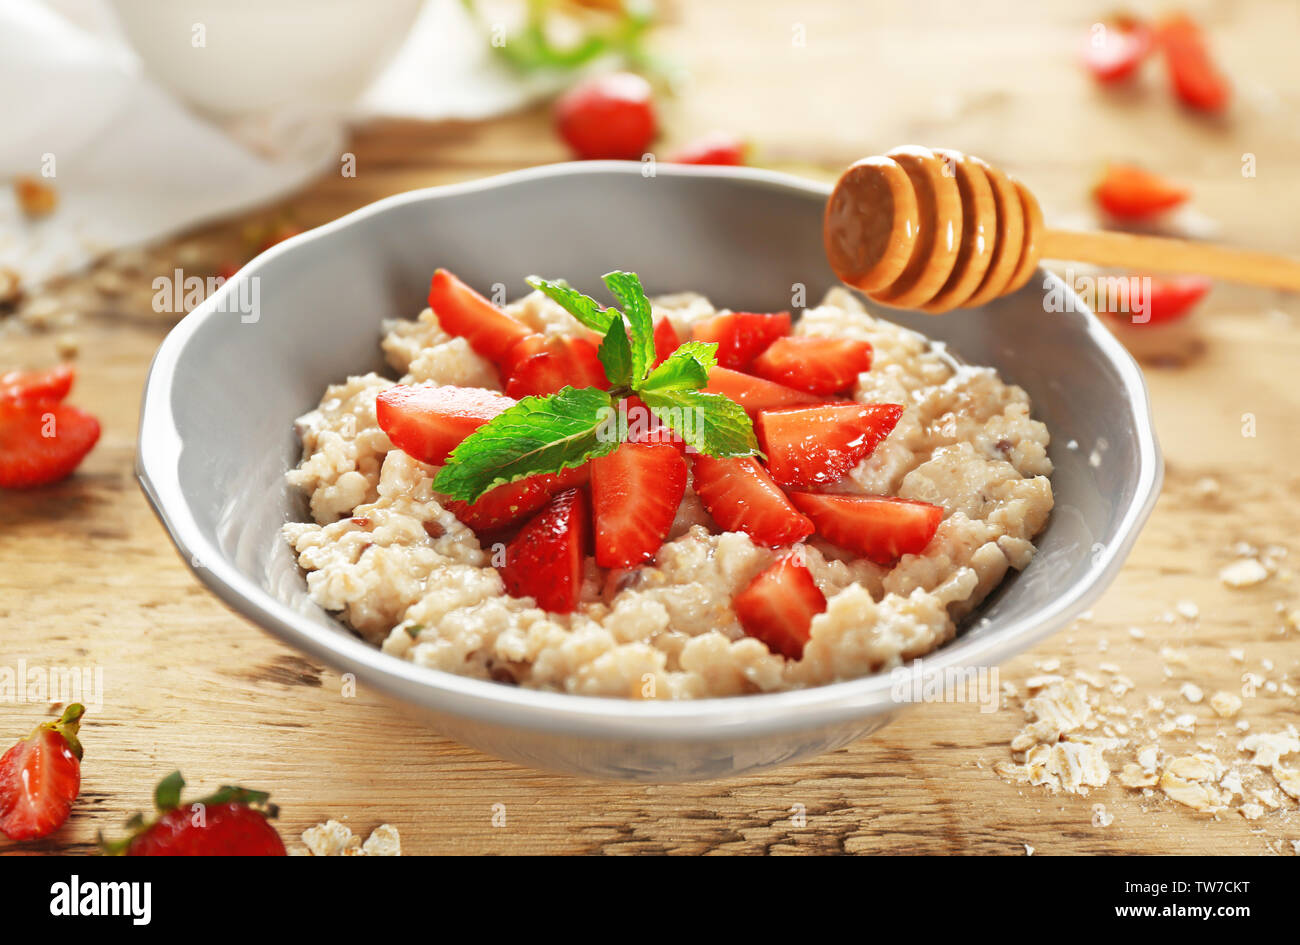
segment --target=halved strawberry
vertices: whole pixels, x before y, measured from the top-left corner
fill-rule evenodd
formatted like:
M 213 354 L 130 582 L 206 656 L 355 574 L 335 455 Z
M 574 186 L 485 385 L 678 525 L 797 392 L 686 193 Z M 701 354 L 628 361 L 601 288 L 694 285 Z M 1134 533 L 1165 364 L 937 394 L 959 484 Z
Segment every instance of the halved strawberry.
M 732 607 L 747 634 L 760 640 L 773 652 L 795 660 L 801 658 L 804 647 L 810 636 L 810 625 L 813 618 L 825 610 L 827 602 L 807 568 L 797 562 L 795 554 L 786 554 L 753 579 L 750 584 L 733 599 Z
M 717 357 L 720 367 L 741 370 L 747 368 L 751 361 L 776 339 L 789 334 L 791 323 L 789 311 L 773 313 L 734 312 L 718 315 L 695 324 L 691 335 L 694 341 L 714 342 L 718 344 Z
M 680 337 L 671 321 L 666 317 L 661 319 L 655 326 L 653 336 L 656 355 L 655 360 L 655 366 L 659 365 L 671 355 L 681 344 Z
M 849 403 L 766 411 L 760 413 L 755 425 L 757 436 L 768 461 L 768 469 L 774 480 L 784 487 L 804 487 L 833 483 L 843 478 L 860 461 L 870 455 L 895 427 L 904 410 L 901 406 L 890 404 L 865 404 Z
M 57 482 L 72 474 L 100 437 L 100 424 L 94 416 L 67 404 L 51 400 L 0 399 L 0 488 L 29 488 Z
M 514 345 L 532 333 L 531 329 L 507 315 L 489 301 L 447 270 L 439 268 L 433 276 L 428 301 L 443 329 L 451 334 L 464 337 L 476 352 L 499 366 L 504 364 L 506 356 Z
M 29 840 L 46 836 L 64 823 L 79 792 L 82 749 L 77 734 L 84 706 L 73 702 L 57 721 L 43 723 L 29 736 L 11 747 L 0 759 L 0 833 L 14 840 Z
M 752 372 L 770 381 L 814 394 L 829 395 L 843 391 L 855 383 L 859 374 L 871 368 L 873 351 L 869 342 L 855 340 L 818 337 L 792 336 L 777 339 L 752 362 Z
M 498 486 L 490 490 L 473 503 L 450 499 L 444 504 L 463 523 L 478 533 L 491 533 L 504 528 L 532 514 L 545 505 L 557 493 L 586 483 L 589 478 L 589 467 L 583 466 L 553 474 L 541 474 Z
M 708 384 L 704 389 L 709 392 L 723 394 L 739 404 L 752 418 L 761 411 L 803 405 L 820 404 L 825 402 L 825 398 L 814 395 L 741 372 L 721 367 L 714 367 L 709 373 Z
M 581 588 L 583 563 L 588 529 L 588 506 L 585 493 L 579 489 L 571 489 L 555 496 L 545 508 L 529 521 L 505 550 L 505 564 L 500 570 L 507 592 L 513 597 L 533 597 L 541 609 L 558 613 L 571 613 L 577 605 Z
M 759 463 L 752 457 L 720 459 L 697 453 L 692 459 L 694 490 L 716 523 L 725 530 L 743 532 L 758 544 L 777 547 L 801 541 L 814 531 L 813 522 L 798 511 Z
M 41 371 L 27 371 L 15 370 L 0 375 L 0 399 L 19 400 L 43 400 L 62 401 L 69 392 L 76 376 L 72 365 L 60 364 L 54 367 Z
M 928 503 L 894 497 L 800 493 L 790 493 L 791 501 L 812 519 L 819 535 L 831 543 L 881 564 L 889 564 L 904 554 L 918 554 L 929 544 L 943 517 L 943 508 Z
M 515 403 L 513 399 L 496 392 L 478 388 L 398 385 L 381 392 L 376 399 L 376 415 L 379 424 L 396 446 L 418 461 L 440 466 L 457 445 L 482 425 Z
M 541 396 L 554 393 L 566 386 L 608 388 L 608 381 L 599 359 L 597 345 L 585 338 L 556 336 L 543 341 L 540 350 L 516 362 L 509 375 L 505 390 L 510 397 L 519 398 L 532 395 Z M 512 351 L 512 356 L 520 349 L 518 344 Z
M 684 494 L 687 482 L 687 465 L 681 453 L 672 445 L 632 443 L 628 442 L 609 455 L 591 460 L 591 483 L 595 530 L 595 557 L 599 566 L 613 568 L 632 567 L 653 556 L 662 545 L 670 529 Z

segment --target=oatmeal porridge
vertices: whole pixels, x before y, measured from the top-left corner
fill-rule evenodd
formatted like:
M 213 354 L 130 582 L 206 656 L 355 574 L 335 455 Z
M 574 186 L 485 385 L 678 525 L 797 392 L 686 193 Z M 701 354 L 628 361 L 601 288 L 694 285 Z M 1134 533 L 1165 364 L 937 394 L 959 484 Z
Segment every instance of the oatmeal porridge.
M 501 365 L 482 353 L 491 347 L 447 328 L 430 307 L 413 320 L 386 321 L 381 346 L 399 382 L 374 374 L 344 378 L 297 425 L 304 456 L 287 481 L 306 495 L 313 521 L 284 526 L 314 601 L 389 654 L 427 667 L 510 684 L 582 695 L 674 700 L 790 690 L 881 672 L 935 649 L 953 637 L 958 624 L 1013 570 L 1026 567 L 1053 505 L 1047 428 L 1032 417 L 1028 395 L 987 368 L 962 365 L 926 337 L 871 314 L 848 291 L 836 290 L 785 328 L 790 338 L 857 344 L 871 363 L 834 397 L 806 394 L 794 404 L 833 402 L 840 411 L 882 404 L 892 425 L 870 453 L 832 476 L 803 478 L 790 493 L 797 510 L 774 484 L 776 452 L 746 468 L 802 528 L 791 533 L 804 599 L 814 599 L 793 648 L 754 630 L 738 600 L 759 595 L 757 611 L 786 608 L 788 597 L 760 595 L 794 558 L 781 541 L 756 541 L 754 528 L 724 529 L 715 496 L 726 492 L 700 482 L 708 458 L 682 457 L 682 493 L 655 553 L 632 566 L 602 567 L 590 553 L 576 558 L 572 612 L 545 609 L 513 587 L 501 554 L 509 535 L 477 528 L 474 517 L 433 487 L 439 468 L 396 448 L 377 414 L 377 398 L 399 386 L 504 390 Z M 832 520 L 840 496 L 852 503 L 871 496 L 888 497 L 885 509 L 934 511 L 920 542 L 896 545 L 897 554 L 867 555 L 846 548 Z M 592 332 L 540 290 L 503 309 L 536 342 L 588 337 Z M 679 294 L 653 300 L 653 322 L 678 338 L 690 339 L 728 313 L 698 294 Z M 576 504 L 595 503 L 599 541 L 601 497 L 595 482 L 565 493 Z

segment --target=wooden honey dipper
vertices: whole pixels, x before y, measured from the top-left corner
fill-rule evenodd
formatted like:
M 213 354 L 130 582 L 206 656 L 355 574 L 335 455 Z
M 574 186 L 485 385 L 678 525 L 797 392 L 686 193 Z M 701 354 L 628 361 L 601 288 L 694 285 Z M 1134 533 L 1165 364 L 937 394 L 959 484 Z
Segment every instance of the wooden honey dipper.
M 955 308 L 979 306 L 1018 289 L 1028 281 L 1042 257 L 1133 269 L 1203 274 L 1229 281 L 1300 291 L 1300 259 L 1179 239 L 1114 232 L 1087 232 L 1045 229 L 1038 201 L 1024 185 L 978 158 L 950 150 L 906 146 L 853 163 L 839 179 L 826 205 L 823 234 L 828 259 L 838 278 L 880 303 L 938 314 Z

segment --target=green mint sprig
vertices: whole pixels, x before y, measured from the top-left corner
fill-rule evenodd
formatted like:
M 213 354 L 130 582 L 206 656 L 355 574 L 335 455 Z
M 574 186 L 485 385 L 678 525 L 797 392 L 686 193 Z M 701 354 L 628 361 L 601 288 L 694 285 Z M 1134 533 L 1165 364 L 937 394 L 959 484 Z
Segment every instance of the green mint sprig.
M 597 353 L 611 389 L 565 387 L 552 395 L 524 398 L 477 429 L 456 447 L 434 479 L 434 489 L 454 499 L 472 503 L 492 488 L 538 474 L 558 473 L 614 451 L 627 435 L 626 425 L 619 423 L 618 403 L 635 394 L 658 420 L 679 434 L 689 447 L 708 456 L 725 457 L 760 455 L 752 424 L 742 407 L 723 395 L 705 392 L 709 372 L 716 364 L 716 343 L 686 342 L 657 367 L 651 307 L 636 273 L 613 271 L 602 279 L 622 309 L 604 306 L 561 281 L 530 277 L 527 282 L 561 305 L 583 325 L 603 336 Z

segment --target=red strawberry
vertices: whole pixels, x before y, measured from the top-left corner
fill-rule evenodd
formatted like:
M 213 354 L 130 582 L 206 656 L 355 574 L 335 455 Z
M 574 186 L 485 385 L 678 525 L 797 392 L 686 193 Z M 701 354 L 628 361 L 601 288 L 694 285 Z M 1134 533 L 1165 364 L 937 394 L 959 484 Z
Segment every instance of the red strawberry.
M 671 321 L 667 318 L 662 318 L 654 327 L 654 343 L 656 355 L 655 367 L 664 362 L 681 344 L 680 338 Z
M 29 488 L 57 482 L 72 474 L 100 437 L 100 426 L 96 418 L 72 406 L 51 400 L 0 400 L 0 488 Z
M 1108 165 L 1093 192 L 1094 199 L 1109 215 L 1124 219 L 1145 219 L 1170 209 L 1186 201 L 1190 194 L 1189 190 L 1176 184 L 1162 176 L 1133 165 L 1112 163 Z
M 734 312 L 715 316 L 695 324 L 691 338 L 696 341 L 718 343 L 717 360 L 720 367 L 741 370 L 746 369 L 752 360 L 778 338 L 789 334 L 791 323 L 789 311 L 773 313 Z
M 0 759 L 0 832 L 12 840 L 29 840 L 44 837 L 60 827 L 66 820 L 80 787 L 80 763 L 83 753 L 77 734 L 84 707 L 75 703 L 68 706 L 58 721 L 40 724 L 30 736 L 11 747 Z
M 941 507 L 922 502 L 893 497 L 802 493 L 791 493 L 790 497 L 794 504 L 812 519 L 819 535 L 831 543 L 882 564 L 890 564 L 903 554 L 918 554 L 929 544 L 942 520 L 944 511 Z
M 776 340 L 753 361 L 751 371 L 768 380 L 814 394 L 829 395 L 842 391 L 854 384 L 859 374 L 871 368 L 873 347 L 866 341 L 817 337 L 784 337 Z
M 158 818 L 147 825 L 139 814 L 128 822 L 133 834 L 122 840 L 109 843 L 100 838 L 101 848 L 105 854 L 135 856 L 286 856 L 287 852 L 279 835 L 268 819 L 278 816 L 278 808 L 267 803 L 269 794 L 226 785 L 206 798 L 181 804 L 180 793 L 185 783 L 179 772 L 173 772 L 159 784 L 155 792 L 155 804 L 159 812 Z
M 1106 83 L 1117 82 L 1132 76 L 1152 48 L 1152 31 L 1146 23 L 1131 16 L 1118 14 L 1103 23 L 1094 24 L 1090 30 L 1082 54 L 1084 64 L 1097 80 Z
M 555 119 L 558 133 L 579 158 L 639 160 L 648 149 L 657 131 L 652 88 L 644 78 L 630 73 L 614 73 L 595 76 L 579 83 L 558 99 L 555 108 Z
M 75 377 L 75 372 L 71 365 L 61 364 L 43 371 L 11 371 L 0 375 L 0 399 L 17 400 L 43 400 L 62 401 L 69 392 Z
M 506 385 L 506 391 L 509 396 L 519 398 L 531 395 L 541 396 L 554 393 L 567 386 L 608 388 L 608 382 L 599 359 L 597 345 L 584 337 L 556 337 L 544 340 L 540 350 L 515 362 Z M 522 343 L 512 350 L 512 358 L 520 351 Z
M 798 511 L 759 463 L 752 457 L 719 459 L 700 454 L 692 457 L 694 490 L 716 523 L 724 530 L 744 532 L 757 543 L 776 548 L 801 541 L 814 531 L 813 522 Z
M 825 398 L 814 395 L 744 373 L 721 367 L 714 367 L 710 372 L 706 391 L 725 395 L 740 405 L 752 418 L 762 411 L 802 405 L 825 404 Z
M 1231 95 L 1231 84 L 1212 57 L 1204 31 L 1198 23 L 1184 13 L 1174 13 L 1157 25 L 1157 36 L 1165 56 L 1170 81 L 1178 98 L 1190 107 L 1209 112 L 1219 112 L 1227 105 Z
M 649 410 L 640 397 L 634 395 L 626 398 L 620 403 L 620 409 L 624 412 L 622 421 L 627 431 L 626 439 L 636 443 L 654 444 L 659 443 L 671 445 L 684 455 L 687 447 L 680 434 L 665 424 Z
M 396 446 L 417 460 L 434 465 L 441 465 L 455 448 L 476 429 L 514 404 L 514 400 L 499 393 L 477 388 L 398 385 L 381 392 L 376 399 L 376 416 L 379 424 Z
M 554 497 L 547 506 L 529 521 L 505 550 L 505 561 L 501 573 L 507 592 L 513 597 L 533 597 L 540 608 L 550 612 L 570 613 L 577 605 L 581 588 L 583 564 L 588 538 L 588 501 L 581 489 L 570 489 Z
M 443 329 L 450 334 L 464 337 L 476 352 L 501 367 L 513 346 L 532 333 L 528 327 L 510 317 L 446 269 L 438 269 L 432 278 L 428 302 Z
M 773 652 L 795 660 L 801 658 L 804 647 L 810 636 L 810 625 L 813 618 L 825 610 L 827 601 L 806 567 L 797 562 L 795 554 L 786 554 L 752 580 L 750 584 L 733 599 L 732 607 L 747 634 L 760 640 Z
M 757 436 L 768 459 L 768 469 L 774 480 L 784 487 L 805 487 L 836 482 L 844 477 L 860 461 L 869 456 L 894 428 L 902 414 L 903 407 L 891 404 L 864 404 L 851 403 L 766 411 L 760 413 L 756 423 Z
M 555 474 L 541 474 L 498 486 L 490 490 L 472 504 L 457 500 L 450 500 L 444 504 L 460 521 L 479 533 L 494 532 L 530 515 L 548 503 L 554 494 L 587 483 L 590 469 L 585 465 Z
M 1127 302 L 1126 311 L 1113 311 L 1099 306 L 1099 313 L 1110 315 L 1139 326 L 1146 324 L 1157 325 L 1174 321 L 1189 313 L 1192 308 L 1212 288 L 1212 281 L 1202 276 L 1173 276 L 1166 278 L 1155 276 L 1143 277 L 1134 277 Z M 1143 290 L 1145 278 L 1150 278 L 1148 298 Z
M 664 542 L 685 492 L 687 477 L 686 461 L 674 445 L 625 443 L 611 454 L 591 461 L 592 499 L 595 524 L 595 557 L 599 566 L 611 568 L 633 567 L 653 556 Z
M 736 166 L 745 164 L 746 160 L 747 144 L 737 136 L 724 132 L 713 132 L 693 141 L 666 159 L 672 163 L 703 165 L 713 165 Z

